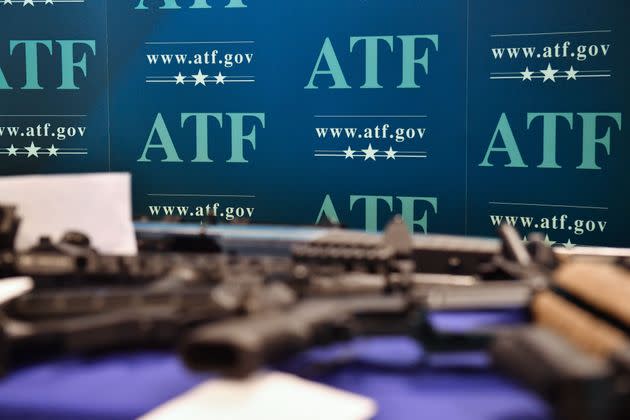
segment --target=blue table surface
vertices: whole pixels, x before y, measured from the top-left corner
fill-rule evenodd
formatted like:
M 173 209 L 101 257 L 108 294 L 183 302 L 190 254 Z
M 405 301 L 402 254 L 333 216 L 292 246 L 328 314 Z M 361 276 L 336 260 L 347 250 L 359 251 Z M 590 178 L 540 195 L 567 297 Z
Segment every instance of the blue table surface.
M 382 338 L 363 338 L 330 347 L 310 350 L 274 367 L 335 387 L 370 397 L 378 403 L 379 411 L 375 419 L 506 420 L 551 420 L 549 407 L 533 394 L 493 370 L 485 353 L 426 356 L 417 342 L 405 337 Z M 21 368 L 0 381 L 0 419 L 76 419 L 115 420 L 136 418 L 212 377 L 205 374 L 192 373 L 185 368 L 175 355 L 163 352 L 144 352 L 116 354 L 95 358 L 66 358 Z M 457 330 L 495 323 L 509 322 L 513 315 L 501 313 L 436 314 L 434 324 L 446 329 Z

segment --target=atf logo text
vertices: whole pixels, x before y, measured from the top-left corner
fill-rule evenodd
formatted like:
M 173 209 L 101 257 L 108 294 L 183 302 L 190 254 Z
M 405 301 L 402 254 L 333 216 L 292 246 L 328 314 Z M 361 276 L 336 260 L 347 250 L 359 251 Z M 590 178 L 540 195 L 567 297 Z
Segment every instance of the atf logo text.
M 364 212 L 364 229 L 368 232 L 376 232 L 383 227 L 379 222 L 385 214 L 386 222 L 399 213 L 411 232 L 427 233 L 429 228 L 429 213 L 437 215 L 438 207 L 438 197 L 426 197 L 359 195 L 350 195 L 349 199 L 333 201 L 332 195 L 326 195 L 324 199 L 315 224 L 319 224 L 325 220 L 334 223 L 341 223 L 355 212 Z M 345 217 L 340 218 L 339 214 Z
M 537 164 L 536 168 L 555 169 L 571 166 L 581 170 L 602 170 L 602 161 L 611 154 L 611 137 L 615 134 L 616 141 L 620 141 L 620 136 L 622 125 L 622 113 L 602 113 L 586 112 L 580 113 L 548 112 L 546 113 L 527 113 L 525 117 L 527 130 L 542 131 L 542 135 L 538 134 L 534 140 L 530 139 L 526 142 L 539 141 L 542 160 L 533 162 L 531 157 L 527 161 L 521 151 L 517 138 L 506 113 L 501 114 L 494 133 L 486 150 L 483 160 L 478 166 L 482 167 L 501 166 L 511 168 L 527 168 Z M 574 132 L 575 142 L 563 147 L 581 150 L 581 161 L 565 162 L 563 167 L 560 163 L 559 154 L 560 145 L 558 139 L 559 133 Z M 581 121 L 581 130 L 575 127 Z
M 249 163 L 249 159 L 245 155 L 246 148 L 244 144 L 248 144 L 247 151 L 251 153 L 256 150 L 257 127 L 265 129 L 265 113 L 207 113 L 199 112 L 197 113 L 182 113 L 178 119 L 179 125 L 169 128 L 162 114 L 157 114 L 138 162 L 147 163 L 157 161 L 167 163 L 181 163 L 187 161 L 195 163 L 213 163 L 216 158 L 212 156 L 210 144 L 222 141 L 229 143 L 229 157 L 221 157 L 225 163 Z M 195 155 L 184 160 L 180 155 L 176 140 L 180 140 L 180 144 L 186 141 L 192 141 L 195 147 Z M 173 133 L 176 129 L 181 129 L 188 125 L 194 128 L 194 137 L 191 139 L 189 134 L 184 134 L 174 138 Z M 209 135 L 211 130 L 221 134 L 213 136 Z
M 88 77 L 88 55 L 92 56 L 96 54 L 95 40 L 9 40 L 9 58 L 0 58 L 0 90 L 20 89 L 25 90 L 41 90 L 52 86 L 42 86 L 40 79 L 41 74 L 53 74 L 57 71 L 60 75 L 60 83 L 53 87 L 59 90 L 80 90 L 78 79 Z M 11 78 L 7 76 L 11 67 Z
M 340 57 L 341 50 L 347 54 L 362 54 L 365 62 L 362 71 L 363 83 L 360 89 L 381 89 L 386 85 L 401 89 L 420 88 L 418 81 L 417 73 L 421 72 L 428 76 L 430 69 L 430 57 L 438 51 L 439 43 L 439 35 L 400 35 L 398 36 L 352 36 L 349 40 L 349 45 L 344 45 L 339 43 L 335 46 L 329 37 L 325 38 L 305 89 L 329 88 L 334 89 L 349 89 L 353 87 L 348 82 L 349 68 Z M 398 66 L 399 77 L 394 80 L 382 80 L 379 76 L 379 67 L 385 64 Z

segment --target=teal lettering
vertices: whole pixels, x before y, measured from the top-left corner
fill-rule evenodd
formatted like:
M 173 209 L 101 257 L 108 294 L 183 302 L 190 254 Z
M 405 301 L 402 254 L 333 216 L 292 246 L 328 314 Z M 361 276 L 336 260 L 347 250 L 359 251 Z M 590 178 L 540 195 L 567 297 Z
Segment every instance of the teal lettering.
M 244 119 L 247 117 L 251 117 L 257 119 L 261 124 L 263 129 L 265 126 L 265 114 L 261 113 L 225 113 L 230 118 L 232 127 L 231 132 L 232 139 L 231 146 L 231 156 L 227 163 L 245 163 L 249 162 L 244 157 L 244 142 L 247 140 L 255 151 L 256 146 L 256 125 L 253 125 L 252 129 L 248 134 L 244 134 Z
M 222 114 L 210 113 L 185 113 L 181 114 L 181 126 L 183 127 L 188 118 L 193 117 L 196 122 L 196 155 L 192 162 L 203 163 L 210 163 L 214 162 L 208 157 L 208 145 L 209 141 L 208 130 L 208 117 L 212 117 L 218 121 L 220 127 L 222 127 L 223 119 Z
M 195 1 L 191 7 L 189 8 L 194 9 L 206 9 L 211 8 L 211 6 L 207 4 L 207 0 L 195 0 Z
M 368 232 L 378 232 L 378 201 L 384 201 L 389 207 L 391 212 L 393 205 L 393 201 L 392 197 L 378 196 L 350 196 L 350 210 L 352 211 L 356 203 L 361 200 L 365 200 L 365 230 Z
M 180 9 L 180 5 L 179 7 L 176 0 L 163 0 L 163 4 L 160 9 Z M 139 0 L 139 2 L 135 9 L 144 10 L 148 9 L 148 8 L 145 3 L 148 0 Z
M 415 219 L 415 206 L 416 202 L 428 203 L 437 215 L 437 197 L 398 197 L 401 203 L 402 207 L 401 215 L 407 226 L 410 232 L 414 232 L 416 226 L 420 227 L 423 233 L 428 233 L 428 226 L 427 217 L 428 210 L 426 210 L 420 219 Z
M 330 87 L 333 89 L 350 89 L 342 70 L 333 46 L 329 38 L 326 38 L 316 63 L 309 82 L 305 88 L 306 89 L 316 89 L 318 88 L 314 83 L 316 77 L 320 75 L 328 75 L 332 77 L 334 84 Z M 320 66 L 325 58 L 328 70 L 320 70 Z
M 244 8 L 248 7 L 243 3 L 243 0 L 231 0 L 226 6 L 226 8 Z
M 423 56 L 419 58 L 416 58 L 416 40 L 421 39 L 427 39 L 432 43 L 438 52 L 439 39 L 438 35 L 409 35 L 405 36 L 397 36 L 402 42 L 402 82 L 397 88 L 417 88 L 421 87 L 416 82 L 415 77 L 416 65 L 420 65 L 428 76 L 429 73 L 429 51 L 428 47 L 426 48 Z
M 12 56 L 16 46 L 24 44 L 25 54 L 25 64 L 26 82 L 22 89 L 29 90 L 39 90 L 44 89 L 39 85 L 38 70 L 38 45 L 44 45 L 52 56 L 52 42 L 49 40 L 12 40 L 10 43 L 10 53 Z
M 507 153 L 510 160 L 510 163 L 505 167 L 516 167 L 523 168 L 528 166 L 523 161 L 522 157 L 508 119 L 504 112 L 501 116 L 498 124 L 486 153 L 484 160 L 479 166 L 484 167 L 491 167 L 493 166 L 489 161 L 490 154 L 499 152 Z M 495 146 L 498 139 L 500 133 L 503 140 L 504 147 Z
M 596 170 L 601 169 L 596 162 L 596 154 L 597 144 L 601 144 L 605 149 L 607 154 L 610 155 L 610 143 L 611 127 L 608 127 L 604 136 L 600 138 L 597 137 L 597 118 L 600 117 L 612 118 L 615 122 L 619 130 L 621 130 L 622 122 L 622 117 L 621 113 L 577 113 L 583 119 L 583 139 L 582 164 L 576 169 Z
M 9 90 L 13 89 L 9 86 L 7 82 L 4 74 L 2 70 L 2 68 L 0 68 L 0 90 Z
M 339 224 L 340 220 L 338 216 L 332 201 L 330 195 L 326 195 L 318 216 L 315 223 L 316 225 L 321 223 L 323 217 L 325 217 L 330 223 L 335 224 Z
M 150 133 L 142 155 L 138 161 L 139 162 L 152 162 L 146 156 L 149 149 L 162 149 L 166 155 L 162 162 L 182 162 L 178 155 L 171 137 L 161 113 L 158 113 L 152 129 Z M 159 144 L 152 144 L 151 142 L 156 133 L 160 142 Z
M 541 117 L 543 118 L 543 162 L 537 167 L 542 168 L 554 169 L 561 168 L 557 163 L 556 159 L 557 141 L 557 122 L 558 118 L 564 118 L 569 124 L 571 130 L 573 127 L 573 114 L 569 113 L 540 113 L 536 114 L 528 114 L 527 128 L 530 129 L 531 124 L 536 118 Z
M 74 45 L 87 45 L 91 50 L 93 54 L 96 54 L 95 40 L 84 41 L 72 40 L 64 40 L 62 41 L 57 41 L 61 48 L 61 58 L 62 84 L 57 89 L 72 90 L 76 90 L 80 88 L 75 84 L 74 69 L 78 68 L 87 78 L 86 55 L 84 52 L 79 61 L 74 61 Z
M 393 36 L 366 36 L 362 37 L 350 37 L 350 51 L 352 52 L 356 44 L 361 41 L 365 41 L 365 83 L 360 87 L 362 88 L 369 89 L 382 88 L 378 81 L 378 51 L 379 41 L 385 41 L 389 47 L 390 51 L 393 51 Z

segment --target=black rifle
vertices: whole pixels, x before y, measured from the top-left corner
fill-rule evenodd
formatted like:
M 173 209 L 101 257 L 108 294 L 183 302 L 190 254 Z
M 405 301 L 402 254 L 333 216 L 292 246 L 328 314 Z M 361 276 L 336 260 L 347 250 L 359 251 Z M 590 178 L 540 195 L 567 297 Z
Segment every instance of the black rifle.
M 432 329 L 427 316 L 433 310 L 488 309 L 526 308 L 539 287 L 547 287 L 548 274 L 556 265 L 555 257 L 535 239 L 532 243 L 536 252 L 529 252 L 513 229 L 505 226 L 501 229 L 502 247 L 495 254 L 483 256 L 483 262 L 478 262 L 477 273 L 483 272 L 494 277 L 500 274 L 518 280 L 504 281 L 486 281 L 451 274 L 429 275 L 417 272 L 417 261 L 422 259 L 400 221 L 394 221 L 386 231 L 382 239 L 398 245 L 372 251 L 378 243 L 371 235 L 356 236 L 350 241 L 340 233 L 331 239 L 318 241 L 314 244 L 299 245 L 296 260 L 304 276 L 291 282 L 301 298 L 292 308 L 273 310 L 263 316 L 255 313 L 248 316 L 238 317 L 224 323 L 211 324 L 198 328 L 185 338 L 181 346 L 182 357 L 192 369 L 219 371 L 227 375 L 242 376 L 249 374 L 262 364 L 280 359 L 297 351 L 328 342 L 334 338 L 378 334 L 405 334 L 419 339 L 427 349 L 437 351 L 486 348 L 495 333 L 489 330 L 466 334 L 440 334 Z M 337 262 L 354 257 L 361 261 L 380 261 L 379 254 L 390 264 L 384 268 L 378 263 L 371 271 L 383 270 L 382 274 L 344 273 L 342 269 L 327 276 L 309 274 L 309 268 L 317 265 L 338 266 Z M 451 260 L 479 259 L 480 253 L 472 248 L 458 247 L 458 251 L 445 258 L 454 243 L 441 237 L 442 255 L 432 243 L 424 244 L 443 271 L 459 270 L 464 266 Z M 364 257 L 367 251 L 372 258 Z
M 246 376 L 263 364 L 275 361 L 295 352 L 314 346 L 361 335 L 384 334 L 402 334 L 415 336 L 421 340 L 435 338 L 423 314 L 434 309 L 506 307 L 523 307 L 530 300 L 531 286 L 523 282 L 482 282 L 476 281 L 457 287 L 454 276 L 449 282 L 447 275 L 428 275 L 409 270 L 391 273 L 354 275 L 340 274 L 326 277 L 307 276 L 302 294 L 304 298 L 288 309 L 271 311 L 262 316 L 255 314 L 201 327 L 195 330 L 182 342 L 181 351 L 183 358 L 192 369 L 213 370 L 232 376 Z M 298 261 L 303 262 L 306 257 L 321 258 L 328 255 L 332 258 L 353 254 L 354 250 L 349 247 L 343 252 L 327 249 L 320 243 L 316 245 L 308 245 L 298 250 Z M 457 345 L 476 348 L 485 344 L 487 335 L 472 337 L 468 335 L 457 341 Z M 406 265 L 404 261 L 399 261 L 401 267 Z M 413 261 L 405 262 L 413 266 Z M 317 246 L 322 248 L 310 251 Z
M 68 234 L 58 245 L 45 239 L 36 247 L 22 254 L 4 245 L 0 266 L 3 273 L 32 276 L 36 290 L 2 305 L 2 347 L 5 367 L 26 355 L 47 355 L 56 352 L 88 352 L 124 346 L 179 346 L 185 361 L 193 368 L 243 376 L 255 370 L 258 366 L 315 345 L 347 339 L 358 335 L 405 334 L 418 338 L 430 351 L 457 350 L 486 347 L 497 335 L 496 329 L 465 334 L 441 334 L 433 330 L 426 315 L 432 310 L 451 309 L 526 308 L 545 292 L 563 293 L 552 283 L 551 274 L 565 257 L 545 246 L 540 237 L 532 237 L 526 248 L 513 228 L 501 227 L 501 242 L 440 236 L 411 237 L 398 219 L 380 236 L 333 229 L 318 240 L 295 244 L 291 257 L 235 256 L 220 254 L 210 236 L 182 236 L 176 240 L 154 239 L 143 244 L 139 257 L 102 256 L 89 247 L 88 239 L 77 233 Z M 579 257 L 591 259 L 601 251 L 593 248 Z M 619 367 L 625 358 L 612 357 Z M 606 250 L 604 257 L 609 260 L 613 254 Z M 16 233 L 5 225 L 3 232 Z
M 327 299 L 310 297 L 287 309 L 271 311 L 263 316 L 251 315 L 197 328 L 187 335 L 180 348 L 184 360 L 192 369 L 216 371 L 231 376 L 246 376 L 264 364 L 275 361 L 310 347 L 363 335 L 402 334 L 418 338 L 429 351 L 460 351 L 490 347 L 497 365 L 513 376 L 531 386 L 551 403 L 557 418 L 564 420 L 624 419 L 630 406 L 630 312 L 626 303 L 630 300 L 630 277 L 627 260 L 621 259 L 615 264 L 594 264 L 592 254 L 583 262 L 581 257 L 559 266 L 552 253 L 534 240 L 528 251 L 512 229 L 504 227 L 500 230 L 505 251 L 492 257 L 496 268 L 521 276 L 521 281 L 501 282 L 482 282 L 463 287 L 431 285 L 427 287 L 409 280 L 418 274 L 394 281 L 398 273 L 380 281 L 386 287 L 378 294 Z M 503 327 L 465 333 L 443 334 L 432 329 L 425 314 L 435 309 L 479 309 L 526 307 L 533 321 L 542 328 L 525 330 Z M 604 260 L 610 260 L 610 252 L 605 250 Z
M 490 253 L 498 250 L 486 241 L 440 238 L 441 252 L 432 243 L 413 240 L 400 220 L 393 223 L 383 236 L 336 230 L 313 242 L 295 245 L 292 257 L 234 256 L 217 253 L 218 247 L 212 237 L 205 235 L 141 239 L 141 253 L 136 257 L 103 256 L 90 247 L 89 239 L 78 233 L 69 233 L 57 244 L 44 237 L 37 246 L 25 252 L 14 252 L 12 245 L 17 221 L 13 212 L 7 211 L 5 247 L 2 252 L 2 273 L 33 277 L 35 287 L 32 292 L 12 300 L 1 307 L 6 366 L 18 356 L 43 356 L 65 352 L 80 352 L 124 346 L 151 345 L 173 346 L 184 331 L 197 325 L 232 317 L 240 318 L 270 316 L 277 310 L 289 309 L 304 302 L 313 307 L 311 299 L 330 300 L 346 296 L 372 303 L 393 294 L 403 296 L 431 291 L 433 297 L 446 286 L 467 287 L 481 282 L 480 277 L 468 275 L 473 264 L 488 267 L 496 257 Z M 494 269 L 484 269 L 491 277 L 503 270 L 498 266 Z M 422 249 L 432 255 L 425 265 L 419 265 L 424 259 Z M 521 287 L 516 299 L 524 299 Z M 477 304 L 480 298 L 487 303 L 487 296 L 477 296 Z

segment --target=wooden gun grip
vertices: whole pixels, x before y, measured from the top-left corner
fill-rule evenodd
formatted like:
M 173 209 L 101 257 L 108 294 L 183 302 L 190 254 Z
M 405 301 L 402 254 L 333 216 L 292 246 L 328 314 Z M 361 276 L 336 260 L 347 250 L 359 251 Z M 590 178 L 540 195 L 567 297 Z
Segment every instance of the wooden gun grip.
M 588 353 L 597 356 L 606 358 L 617 352 L 630 347 L 630 342 L 623 332 L 611 326 L 604 321 L 599 319 L 590 313 L 574 305 L 563 298 L 551 292 L 542 292 L 534 297 L 531 308 L 532 314 L 536 323 L 548 328 L 567 339 L 579 348 Z
M 581 262 L 563 264 L 553 275 L 554 284 L 596 309 L 617 319 L 625 325 L 630 327 L 630 272 L 622 267 L 610 264 L 596 264 Z

